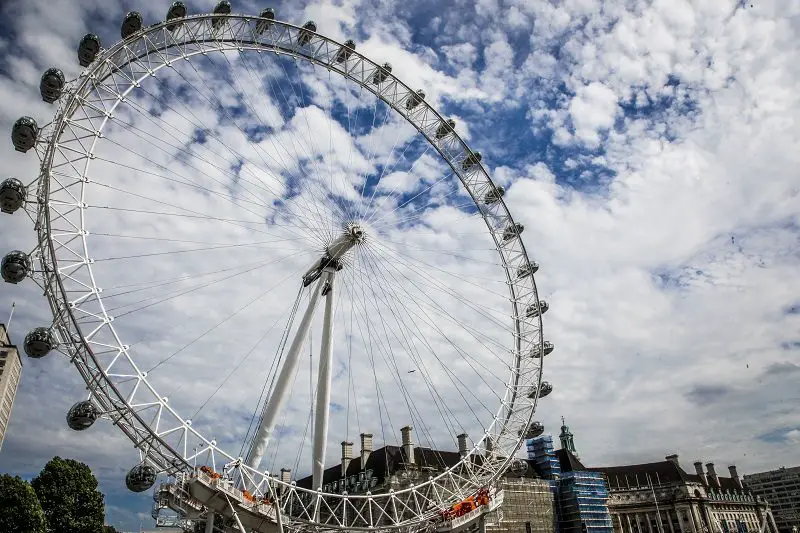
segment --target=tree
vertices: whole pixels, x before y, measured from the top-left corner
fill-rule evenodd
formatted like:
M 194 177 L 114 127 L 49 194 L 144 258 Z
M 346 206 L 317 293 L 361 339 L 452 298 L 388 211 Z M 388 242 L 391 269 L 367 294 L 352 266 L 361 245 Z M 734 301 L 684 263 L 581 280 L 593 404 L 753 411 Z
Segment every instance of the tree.
M 42 508 L 35 492 L 31 485 L 20 477 L 3 474 L 0 478 L 0 531 L 7 533 L 46 533 L 45 517 Z
M 48 462 L 38 476 L 31 483 L 39 499 L 50 533 L 97 533 L 103 530 L 104 520 L 104 495 L 97 490 L 98 482 L 87 465 L 71 459 L 62 459 L 56 456 Z

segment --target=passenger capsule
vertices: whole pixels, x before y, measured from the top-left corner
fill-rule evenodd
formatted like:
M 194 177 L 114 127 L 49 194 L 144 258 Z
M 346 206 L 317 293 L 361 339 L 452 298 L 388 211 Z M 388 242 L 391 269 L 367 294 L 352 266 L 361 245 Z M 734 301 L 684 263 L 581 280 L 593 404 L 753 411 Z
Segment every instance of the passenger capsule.
M 336 60 L 338 63 L 342 63 L 348 60 L 352 54 L 356 47 L 355 43 L 352 39 L 348 39 L 342 46 L 337 53 Z
M 462 163 L 462 170 L 466 171 L 478 164 L 482 160 L 482 156 L 480 152 L 474 152 L 469 155 L 465 159 Z
M 549 303 L 545 300 L 540 300 L 539 305 L 533 304 L 529 305 L 526 310 L 526 317 L 530 318 L 545 314 L 549 308 Z
M 544 427 L 539 421 L 535 421 L 519 432 L 520 436 L 524 436 L 525 439 L 532 439 L 541 435 L 544 431 Z
M 520 223 L 516 223 L 509 226 L 504 230 L 502 238 L 503 242 L 507 242 L 513 239 L 519 235 L 524 231 L 524 226 Z
M 514 459 L 511 464 L 508 470 L 508 474 L 513 477 L 524 477 L 528 471 L 529 467 L 528 463 L 526 461 L 519 459 Z
M 424 101 L 425 96 L 425 92 L 421 90 L 418 90 L 414 93 L 410 93 L 406 101 L 406 109 L 410 110 L 414 108 Z
M 131 469 L 126 476 L 125 482 L 128 489 L 137 493 L 145 491 L 152 487 L 156 479 L 156 474 L 155 470 L 152 466 L 145 464 L 139 464 Z
M 167 21 L 183 18 L 187 15 L 187 9 L 185 4 L 181 1 L 175 1 L 171 6 L 168 11 L 166 17 Z M 179 23 L 167 25 L 167 29 L 170 31 L 174 31 L 181 24 Z
M 5 282 L 16 284 L 24 280 L 30 270 L 31 266 L 30 260 L 27 254 L 18 250 L 14 250 L 5 255 L 0 263 L 0 274 Z
M 24 350 L 29 357 L 38 359 L 48 354 L 54 347 L 54 342 L 50 328 L 40 327 L 33 330 L 27 334 L 24 340 Z
M 89 400 L 76 402 L 69 410 L 66 419 L 68 426 L 75 431 L 81 431 L 87 429 L 92 426 L 99 416 L 99 410 Z
M 440 124 L 437 129 L 435 135 L 437 139 L 441 139 L 445 137 L 454 131 L 455 125 L 455 120 L 449 119 Z
M 517 271 L 517 279 L 522 279 L 534 274 L 538 271 L 539 267 L 539 263 L 533 261 L 528 264 L 519 267 Z
M 275 13 L 274 9 L 270 8 L 266 8 L 260 13 L 259 17 L 264 20 L 259 20 L 256 26 L 256 33 L 260 35 L 266 31 L 270 24 L 275 18 Z
M 486 194 L 483 201 L 487 204 L 493 204 L 499 201 L 504 196 L 505 192 L 505 188 L 501 186 L 493 186 Z
M 378 85 L 384 82 L 392 71 L 392 67 L 390 63 L 385 63 L 377 69 L 373 77 L 373 84 Z
M 137 32 L 140 31 L 143 25 L 143 19 L 141 14 L 133 10 L 126 15 L 121 26 L 121 38 L 126 39 Z
M 12 142 L 16 150 L 25 153 L 35 145 L 38 134 L 38 126 L 35 120 L 30 117 L 22 117 L 15 122 L 12 128 Z
M 298 34 L 298 43 L 302 46 L 308 44 L 311 40 L 313 36 L 313 32 L 316 32 L 317 28 L 316 24 L 312 21 L 308 21 L 301 29 Z
M 100 51 L 101 46 L 98 36 L 91 34 L 86 34 L 80 41 L 78 49 L 78 57 L 80 66 L 87 67 L 93 62 Z
M 538 343 L 531 349 L 531 358 L 542 358 L 541 352 L 542 353 L 541 347 Z M 544 344 L 544 354 L 545 356 L 551 353 L 554 349 L 554 345 L 549 341 L 544 341 L 543 346 Z
M 214 7 L 213 13 L 217 15 L 227 15 L 231 13 L 232 9 L 231 3 L 226 0 L 222 0 Z M 212 17 L 212 25 L 215 29 L 222 25 L 225 21 L 225 17 Z
M 552 385 L 548 381 L 543 381 L 539 389 L 539 395 L 538 393 L 539 398 L 543 398 L 551 393 L 553 389 Z M 528 396 L 528 397 L 532 399 L 536 397 L 537 391 L 537 387 L 533 387 L 531 391 Z
M 65 83 L 65 78 L 63 72 L 56 68 L 49 68 L 42 76 L 40 83 L 40 92 L 43 100 L 48 103 L 52 103 L 59 99 L 62 93 Z
M 9 178 L 0 183 L 0 211 L 10 214 L 15 212 L 25 204 L 26 189 L 20 180 L 13 178 Z

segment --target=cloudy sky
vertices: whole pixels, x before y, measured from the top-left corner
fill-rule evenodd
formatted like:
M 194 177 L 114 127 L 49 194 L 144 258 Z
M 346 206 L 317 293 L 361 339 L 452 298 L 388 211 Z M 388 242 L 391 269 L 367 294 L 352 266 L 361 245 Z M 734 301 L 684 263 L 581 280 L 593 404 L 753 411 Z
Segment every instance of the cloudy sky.
M 506 203 L 519 223 L 530 258 L 541 264 L 536 285 L 552 307 L 544 318 L 544 336 L 557 346 L 543 368 L 555 391 L 540 403 L 537 416 L 554 435 L 565 415 L 584 463 L 596 466 L 651 461 L 676 452 L 687 470 L 696 458 L 751 472 L 792 464 L 800 447 L 800 176 L 800 1 L 495 1 L 435 3 L 344 0 L 276 5 L 278 18 L 298 24 L 313 18 L 320 32 L 340 42 L 352 37 L 360 51 L 380 64 L 388 60 L 399 79 L 426 92 L 428 102 L 457 122 L 456 130 L 477 151 L 493 179 L 507 188 Z M 418 444 L 453 449 L 458 430 L 475 435 L 500 403 L 511 323 L 502 269 L 487 230 L 441 158 L 372 96 L 321 69 L 264 54 L 216 53 L 161 71 L 121 105 L 97 146 L 87 189 L 87 226 L 97 285 L 134 360 L 173 407 L 235 456 L 242 445 L 265 382 L 269 382 L 302 274 L 346 221 L 365 220 L 370 234 L 338 278 L 329 461 L 336 462 L 339 441 L 373 431 L 377 444 L 398 444 L 400 426 L 413 424 Z M 53 454 L 90 463 L 107 495 L 109 521 L 132 529 L 149 516 L 150 496 L 126 493 L 123 474 L 139 459 L 130 442 L 106 421 L 78 434 L 63 423 L 68 406 L 86 396 L 85 386 L 63 355 L 27 360 L 0 462 L 0 470 L 32 477 Z M 117 41 L 123 13 L 139 9 L 148 25 L 162 19 L 169 2 L 13 1 L 3 3 L 0 27 L 0 123 L 7 132 L 22 113 L 46 125 L 56 110 L 38 97 L 39 76 L 49 66 L 61 67 L 69 80 L 80 74 L 74 51 L 85 32 L 97 33 L 106 47 Z M 268 467 L 292 466 L 301 476 L 309 472 L 310 403 L 319 352 L 320 311 L 294 381 Z M 19 346 L 26 331 L 51 321 L 42 292 L 29 281 L 0 287 L 0 310 L 17 303 L 10 335 Z M 21 212 L 0 216 L 0 250 L 32 250 L 37 238 L 30 219 Z M 5 174 L 31 183 L 39 171 L 35 153 L 19 154 L 7 141 L 0 148 Z M 237 0 L 233 11 L 256 14 L 263 6 Z M 191 13 L 212 10 L 213 2 L 190 3 Z

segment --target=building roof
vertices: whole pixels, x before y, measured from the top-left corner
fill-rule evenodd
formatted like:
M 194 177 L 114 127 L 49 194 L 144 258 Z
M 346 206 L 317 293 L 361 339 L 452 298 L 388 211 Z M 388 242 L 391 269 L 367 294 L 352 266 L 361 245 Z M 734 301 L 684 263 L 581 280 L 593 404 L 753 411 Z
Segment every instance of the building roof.
M 650 485 L 658 485 L 666 483 L 685 483 L 693 480 L 692 476 L 698 482 L 700 481 L 697 475 L 690 475 L 672 461 L 662 461 L 650 463 L 605 467 L 594 467 L 587 470 L 605 473 L 610 488 L 640 487 Z
M 379 479 L 383 479 L 407 465 L 407 459 L 404 449 L 400 446 L 387 445 L 371 452 L 366 462 L 365 467 L 362 471 L 360 454 L 351 460 L 346 471 L 346 478 L 366 470 L 372 470 L 372 476 Z M 433 470 L 442 470 L 454 466 L 462 459 L 458 452 L 436 450 L 424 447 L 414 447 L 414 460 L 415 468 L 421 467 Z M 340 480 L 343 476 L 341 474 L 341 463 L 324 470 L 322 483 L 323 485 Z M 312 476 L 307 476 L 296 481 L 298 487 L 305 488 L 311 488 Z
M 561 466 L 561 470 L 564 472 L 577 471 L 585 471 L 587 469 L 582 463 L 577 456 L 570 451 L 562 448 L 562 449 L 555 450 L 555 454 Z

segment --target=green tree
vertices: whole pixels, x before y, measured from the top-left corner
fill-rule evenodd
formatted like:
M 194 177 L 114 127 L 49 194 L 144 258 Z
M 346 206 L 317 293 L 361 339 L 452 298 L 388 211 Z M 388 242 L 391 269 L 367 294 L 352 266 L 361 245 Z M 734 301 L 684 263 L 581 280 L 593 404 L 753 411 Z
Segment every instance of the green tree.
M 0 531 L 7 533 L 46 533 L 46 523 L 42 508 L 34 490 L 28 482 L 17 476 L 2 474 L 0 478 Z
M 96 533 L 101 532 L 104 524 L 104 495 L 97 490 L 98 482 L 87 465 L 74 460 L 54 457 L 45 466 L 38 476 L 32 480 L 32 485 L 40 502 L 50 533 Z

